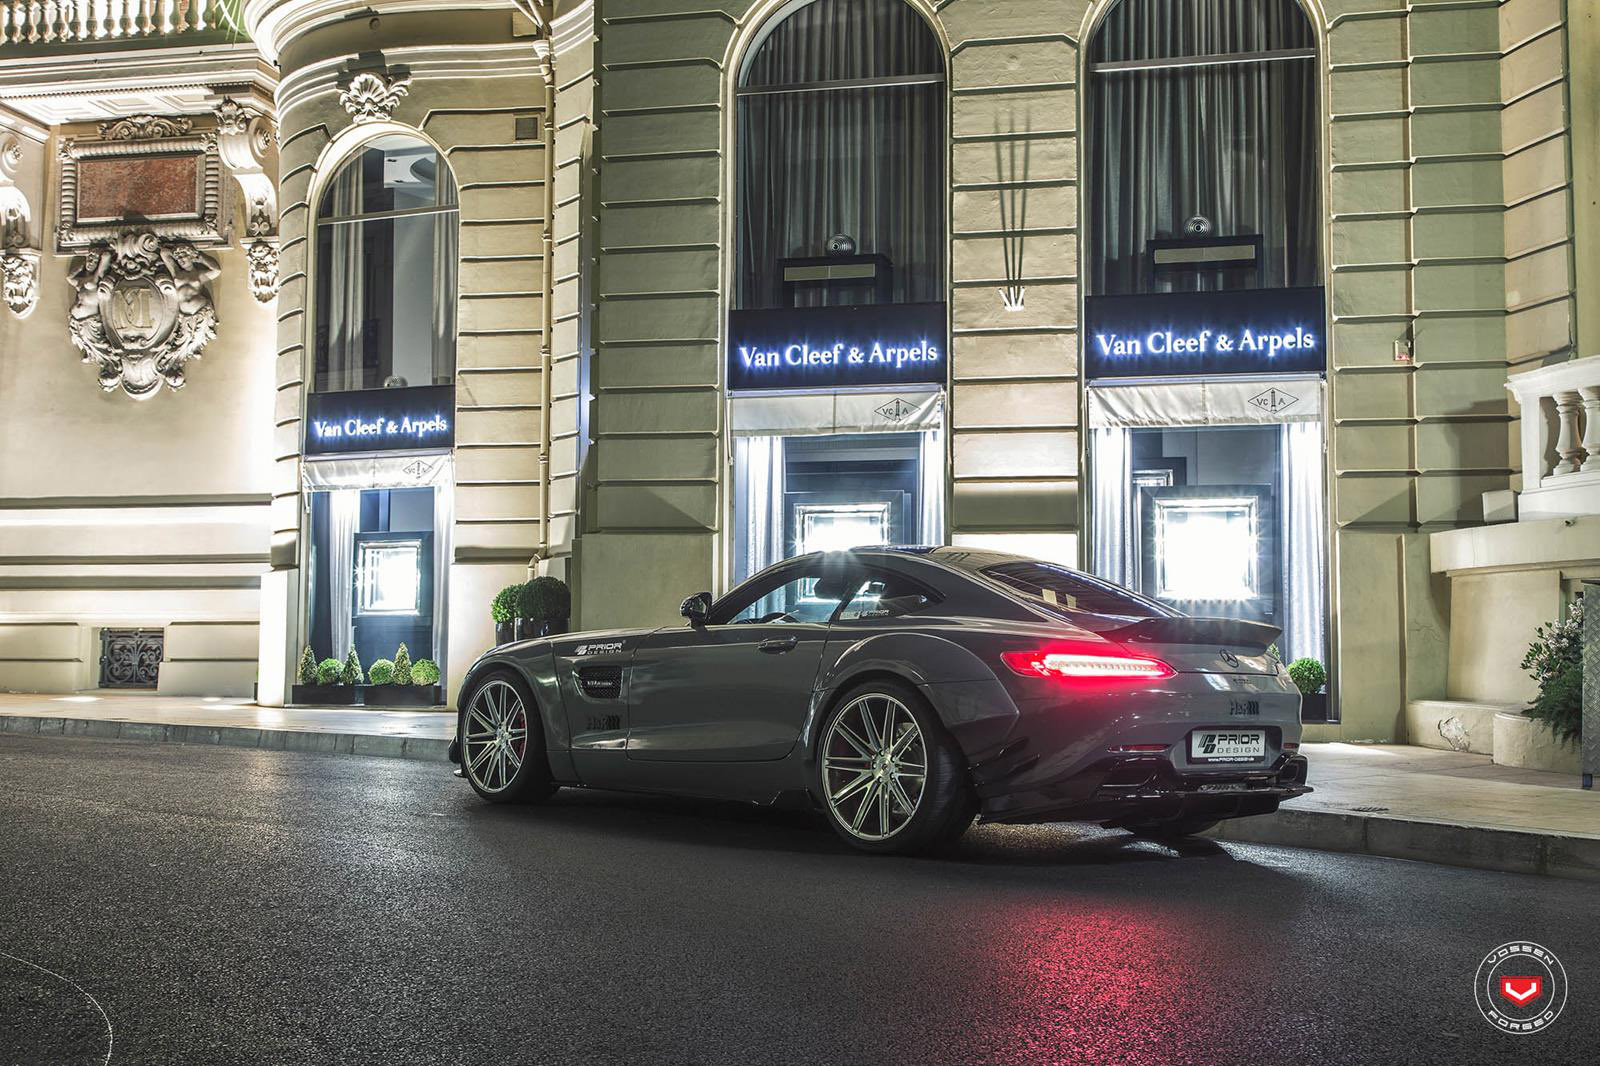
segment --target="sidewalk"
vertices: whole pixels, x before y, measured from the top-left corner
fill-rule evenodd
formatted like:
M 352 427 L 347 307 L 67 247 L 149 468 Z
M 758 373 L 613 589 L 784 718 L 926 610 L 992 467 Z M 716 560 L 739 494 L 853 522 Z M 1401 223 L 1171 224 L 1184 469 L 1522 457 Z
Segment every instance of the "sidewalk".
M 1600 791 L 1581 790 L 1577 777 L 1498 767 L 1487 756 L 1398 745 L 1305 744 L 1314 793 L 1286 803 L 1276 814 L 1225 822 L 1210 834 L 1220 839 L 1369 854 L 1486 869 L 1600 881 Z M 234 700 L 102 692 L 67 695 L 0 694 L 0 733 L 45 734 L 152 742 L 193 743 L 443 761 L 456 724 L 454 713 L 343 709 L 272 709 Z
M 1401 745 L 1359 745 L 1316 742 L 1301 748 L 1311 764 L 1308 779 L 1315 792 L 1285 803 L 1276 814 L 1222 823 L 1211 835 L 1224 840 L 1302 846 L 1512 872 L 1540 874 L 1600 881 L 1600 791 L 1582 790 L 1578 777 L 1496 766 L 1490 756 Z
M 161 697 L 153 694 L 104 691 L 66 695 L 0 693 L 0 733 L 33 733 L 152 742 L 191 743 L 447 761 L 447 749 L 455 729 L 455 713 L 433 711 L 368 711 L 356 708 L 300 709 L 269 709 L 244 701 L 213 697 Z

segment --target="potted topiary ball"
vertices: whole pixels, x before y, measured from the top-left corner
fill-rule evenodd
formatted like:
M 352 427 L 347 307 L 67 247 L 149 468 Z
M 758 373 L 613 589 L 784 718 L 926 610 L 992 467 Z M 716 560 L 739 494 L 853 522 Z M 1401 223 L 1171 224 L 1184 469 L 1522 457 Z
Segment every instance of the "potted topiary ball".
M 440 686 L 441 672 L 437 664 L 429 659 L 420 659 L 412 667 L 413 687 L 425 694 L 431 704 L 442 704 L 443 700 Z
M 522 589 L 520 600 L 520 612 L 522 617 L 531 623 L 532 633 L 523 635 L 545 636 L 567 632 L 571 603 L 570 590 L 564 581 L 552 576 L 541 576 L 529 581 Z
M 510 643 L 516 639 L 516 622 L 522 585 L 518 583 L 506 586 L 499 591 L 491 602 L 491 616 L 495 626 L 495 637 L 497 646 Z
M 1322 663 L 1314 658 L 1303 657 L 1289 664 L 1287 669 L 1290 679 L 1301 693 L 1301 716 L 1303 721 L 1324 722 L 1328 720 L 1327 709 L 1327 694 L 1322 691 L 1327 681 L 1327 673 Z
M 438 684 L 439 674 L 437 666 L 425 658 L 413 664 L 407 646 L 402 643 L 397 650 L 393 660 L 376 660 L 369 674 L 370 683 L 365 690 L 366 706 L 406 707 L 419 707 L 434 706 L 443 702 Z
M 313 654 L 308 647 L 302 655 L 297 672 L 297 683 L 291 687 L 290 702 L 297 705 L 322 705 L 351 706 L 357 703 L 360 693 L 358 686 L 345 680 L 348 663 L 329 657 L 316 664 Z M 359 672 L 359 661 L 355 666 Z

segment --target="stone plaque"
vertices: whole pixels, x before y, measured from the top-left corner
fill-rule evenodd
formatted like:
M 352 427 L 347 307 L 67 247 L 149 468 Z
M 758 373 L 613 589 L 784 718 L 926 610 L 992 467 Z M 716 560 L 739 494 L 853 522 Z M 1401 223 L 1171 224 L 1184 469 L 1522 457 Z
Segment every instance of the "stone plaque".
M 153 220 L 198 217 L 200 208 L 201 153 L 179 155 L 87 157 L 78 162 L 77 220 L 81 223 L 91 223 L 130 220 Z

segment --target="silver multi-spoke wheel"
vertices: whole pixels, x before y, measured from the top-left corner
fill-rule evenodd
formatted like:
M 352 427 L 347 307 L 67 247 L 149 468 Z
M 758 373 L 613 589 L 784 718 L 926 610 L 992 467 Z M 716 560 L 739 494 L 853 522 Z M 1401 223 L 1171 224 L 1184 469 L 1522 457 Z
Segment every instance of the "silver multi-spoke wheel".
M 529 722 L 527 708 L 517 689 L 508 681 L 495 677 L 485 683 L 473 695 L 466 712 L 463 763 L 474 784 L 485 793 L 503 792 L 514 781 L 527 753 Z
M 869 692 L 856 697 L 833 718 L 822 743 L 823 781 L 829 807 L 838 824 L 853 836 L 865 841 L 881 841 L 892 837 L 911 821 L 921 804 L 927 780 L 928 756 L 925 740 L 914 716 L 900 700 L 882 692 Z

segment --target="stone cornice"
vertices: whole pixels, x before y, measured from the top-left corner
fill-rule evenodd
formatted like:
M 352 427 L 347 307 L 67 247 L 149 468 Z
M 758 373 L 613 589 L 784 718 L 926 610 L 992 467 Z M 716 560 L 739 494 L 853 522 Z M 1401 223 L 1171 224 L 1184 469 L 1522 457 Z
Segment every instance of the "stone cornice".
M 243 18 L 247 31 L 270 62 L 276 63 L 285 45 L 294 38 L 315 28 L 353 18 L 367 18 L 389 14 L 437 11 L 459 11 L 462 5 L 454 0 L 244 0 Z M 477 8 L 502 8 L 525 13 L 525 9 L 515 0 L 483 0 Z
M 383 49 L 382 56 L 390 73 L 400 72 L 414 80 L 449 78 L 541 77 L 548 76 L 547 44 L 542 41 L 509 41 L 505 44 L 479 46 L 469 50 L 446 46 L 415 46 Z M 344 56 L 301 67 L 287 75 L 279 87 L 277 97 L 278 114 L 285 115 L 315 96 L 340 92 L 353 71 L 363 69 L 356 56 Z

